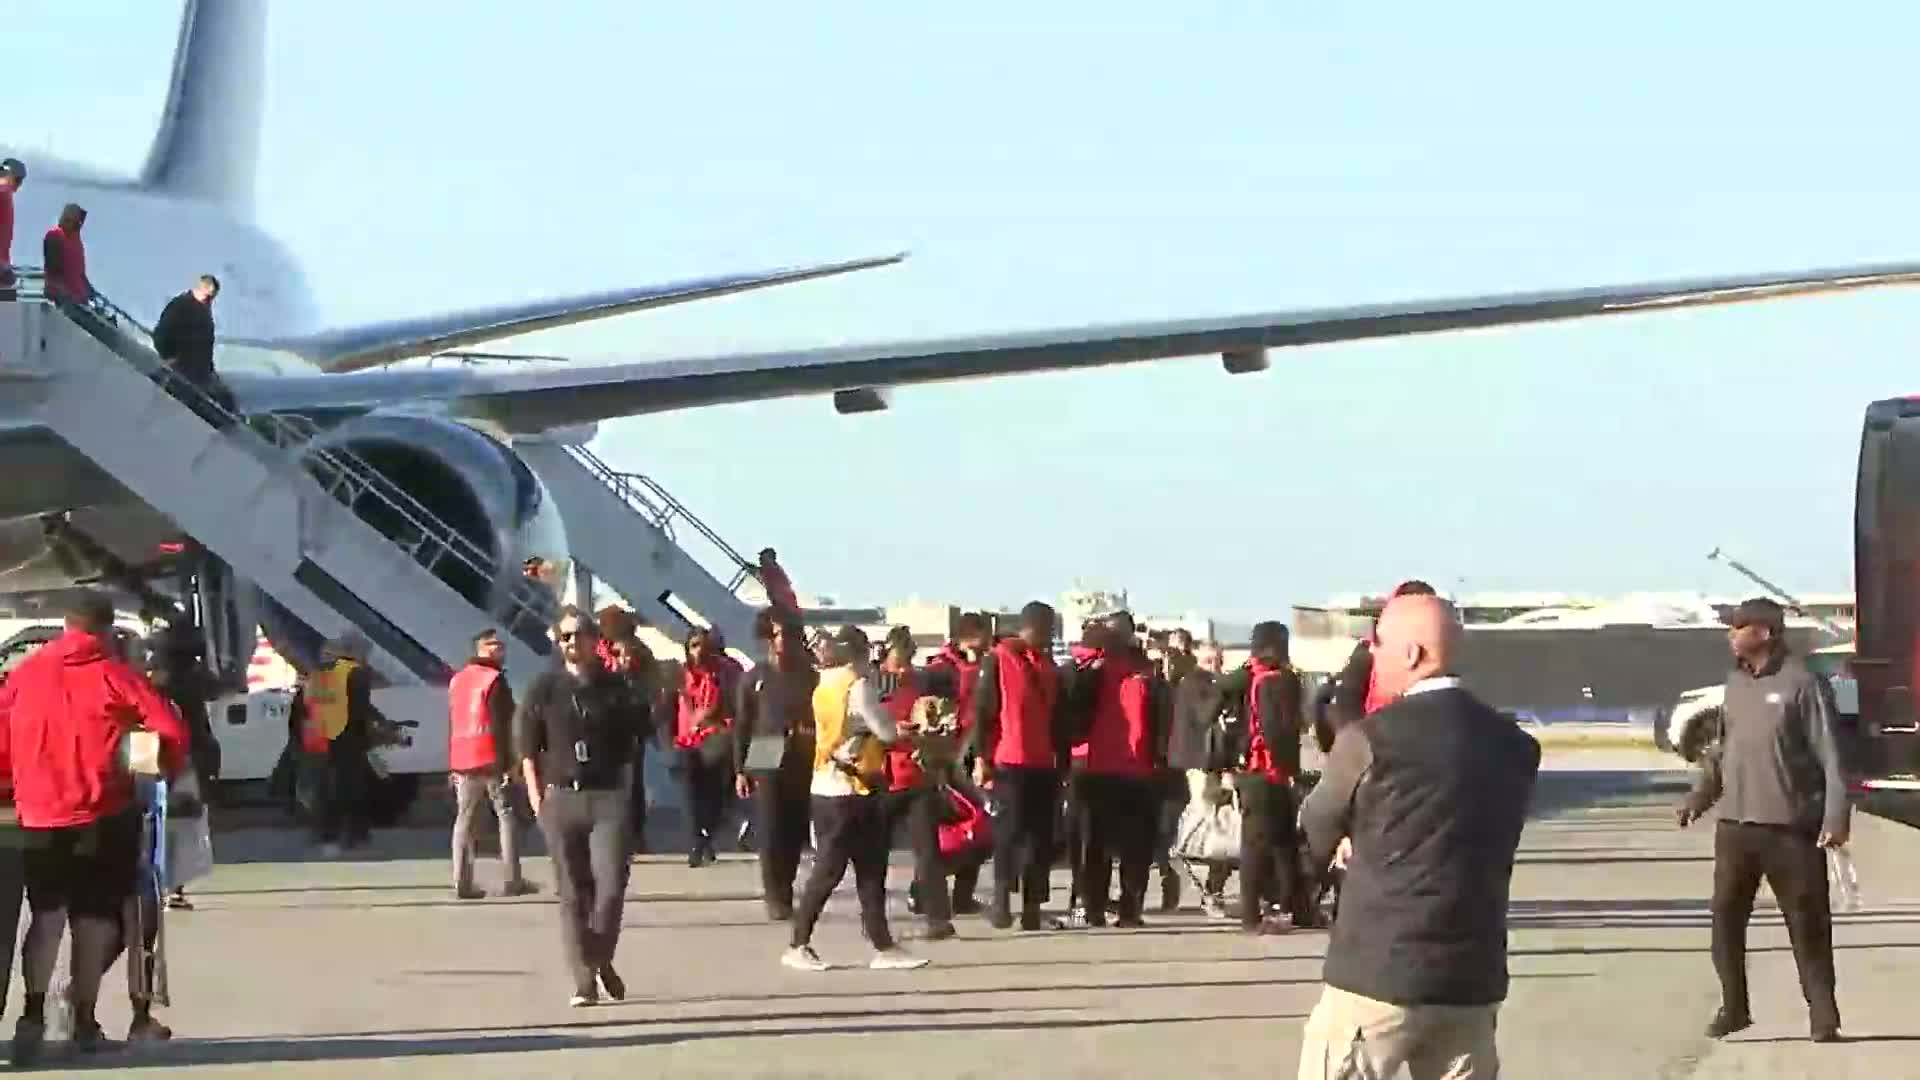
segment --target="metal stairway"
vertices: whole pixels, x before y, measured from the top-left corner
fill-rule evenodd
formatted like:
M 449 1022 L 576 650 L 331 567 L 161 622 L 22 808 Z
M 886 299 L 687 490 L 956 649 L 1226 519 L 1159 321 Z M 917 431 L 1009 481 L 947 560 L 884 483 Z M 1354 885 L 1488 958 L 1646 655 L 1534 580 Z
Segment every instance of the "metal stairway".
M 280 417 L 235 418 L 162 365 L 136 321 L 110 304 L 98 301 L 87 309 L 44 302 L 0 303 L 15 310 L 0 347 L 7 356 L 9 396 L 29 404 L 36 419 L 316 631 L 331 637 L 356 630 L 370 643 L 369 664 L 395 686 L 441 684 L 468 657 L 471 635 L 485 624 L 501 628 L 516 679 L 528 679 L 546 667 L 551 646 L 544 633 L 551 610 L 530 587 L 515 590 L 498 614 L 481 611 L 432 572 L 452 559 L 461 571 L 495 580 L 490 558 L 349 452 L 308 448 L 312 427 Z M 382 517 L 401 522 L 408 540 L 395 541 L 361 520 L 347 503 L 378 504 Z
M 616 470 L 585 448 L 548 439 L 519 439 L 513 446 L 548 488 L 564 518 L 571 554 L 632 604 L 641 617 L 670 635 L 703 623 L 720 631 L 730 648 L 756 653 L 751 624 L 757 609 L 738 593 L 753 573 L 754 565 L 651 478 Z M 675 523 L 683 524 L 714 549 L 715 573 L 681 546 L 675 536 Z

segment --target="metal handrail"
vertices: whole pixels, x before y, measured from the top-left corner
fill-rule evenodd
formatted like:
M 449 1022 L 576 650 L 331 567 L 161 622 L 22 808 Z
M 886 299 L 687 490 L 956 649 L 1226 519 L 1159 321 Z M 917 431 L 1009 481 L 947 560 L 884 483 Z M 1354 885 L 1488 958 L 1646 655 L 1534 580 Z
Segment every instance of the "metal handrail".
M 643 474 L 618 471 L 584 446 L 569 445 L 564 448 L 633 508 L 647 517 L 673 541 L 672 524 L 676 516 L 684 520 L 701 536 L 728 558 L 737 567 L 726 587 L 728 592 L 737 592 L 749 577 L 758 578 L 757 568 L 729 543 L 656 481 Z M 652 500 L 640 488 L 652 495 Z
M 34 267 L 15 267 L 17 299 L 55 303 L 86 330 L 85 319 L 94 319 L 105 329 L 119 332 L 122 342 L 103 341 L 118 356 L 206 419 L 226 421 L 232 431 L 244 430 L 279 450 L 302 453 L 308 460 L 324 466 L 328 476 L 314 476 L 326 493 L 350 508 L 359 496 L 371 494 L 396 514 L 413 535 L 410 542 L 394 535 L 385 537 L 431 573 L 444 555 L 488 583 L 498 581 L 502 568 L 485 550 L 443 521 L 411 495 L 348 449 L 316 445 L 319 426 L 307 418 L 268 413 L 244 416 L 223 406 L 203 387 L 191 381 L 160 359 L 152 346 L 151 330 L 122 308 L 96 293 L 85 306 L 47 296 L 44 272 Z M 521 616 L 532 620 L 526 631 L 542 635 L 556 608 L 539 589 L 516 577 L 506 595 L 509 630 L 519 633 Z M 40 288 L 20 287 L 28 281 L 39 281 Z M 138 330 L 140 339 L 126 333 L 128 326 Z

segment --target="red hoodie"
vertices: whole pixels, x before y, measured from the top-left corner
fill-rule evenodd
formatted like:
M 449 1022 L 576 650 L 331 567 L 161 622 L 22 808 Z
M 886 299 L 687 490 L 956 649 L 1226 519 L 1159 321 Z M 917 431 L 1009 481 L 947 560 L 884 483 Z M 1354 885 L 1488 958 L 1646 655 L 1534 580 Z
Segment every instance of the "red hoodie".
M 717 657 L 704 666 L 688 663 L 684 669 L 679 701 L 674 746 L 684 749 L 698 747 L 709 738 L 732 726 L 731 690 L 738 665 L 728 666 L 726 657 Z M 696 717 L 702 710 L 711 710 L 712 726 L 696 727 Z
M 122 737 L 139 726 L 160 737 L 163 769 L 176 773 L 185 761 L 189 735 L 184 724 L 145 677 L 123 662 L 109 657 L 99 637 L 71 629 L 22 661 L 0 688 L 0 716 L 8 725 L 0 771 L 12 778 L 20 823 L 27 828 L 49 829 L 84 825 L 116 814 L 132 804 L 133 784 L 116 757 Z M 14 771 L 13 763 L 33 763 Z

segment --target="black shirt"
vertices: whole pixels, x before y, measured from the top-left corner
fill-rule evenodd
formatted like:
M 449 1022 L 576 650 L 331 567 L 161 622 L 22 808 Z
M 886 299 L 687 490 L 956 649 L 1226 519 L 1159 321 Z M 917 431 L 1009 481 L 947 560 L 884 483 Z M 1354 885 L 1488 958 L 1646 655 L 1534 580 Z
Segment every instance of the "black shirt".
M 620 787 L 625 767 L 635 761 L 647 721 L 646 707 L 627 680 L 596 664 L 576 676 L 563 669 L 541 673 L 529 688 L 516 716 L 514 746 L 522 758 L 536 758 L 542 783 L 555 786 L 605 790 Z
M 166 305 L 152 332 L 152 340 L 156 352 L 174 365 L 181 374 L 196 382 L 207 382 L 214 375 L 213 356 L 215 337 L 215 325 L 210 307 L 188 292 L 177 295 Z

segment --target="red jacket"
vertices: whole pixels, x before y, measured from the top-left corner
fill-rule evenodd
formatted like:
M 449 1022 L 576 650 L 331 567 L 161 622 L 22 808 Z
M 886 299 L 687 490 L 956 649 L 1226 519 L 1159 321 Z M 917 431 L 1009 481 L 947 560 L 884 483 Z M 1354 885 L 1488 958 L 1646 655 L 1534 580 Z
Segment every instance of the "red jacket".
M 116 756 L 123 736 L 141 726 L 160 737 L 162 768 L 173 774 L 184 765 L 189 736 L 185 725 L 145 677 L 121 661 L 110 658 L 98 636 L 70 630 L 24 659 L 0 688 L 0 716 L 6 721 L 5 760 L 0 765 L 12 779 L 20 824 L 30 828 L 58 828 L 88 824 L 120 812 L 131 804 L 134 786 Z
M 1285 782 L 1291 778 L 1288 764 L 1276 755 L 1265 736 L 1265 719 L 1260 704 L 1262 686 L 1269 679 L 1285 676 L 1288 670 L 1283 667 L 1271 667 L 1258 660 L 1251 660 L 1248 666 L 1252 675 L 1247 692 L 1247 711 L 1249 723 L 1249 741 L 1246 759 L 1246 771 L 1264 776 L 1272 782 Z
M 998 737 L 989 754 L 992 764 L 1034 768 L 1055 768 L 1057 763 L 1057 749 L 1054 744 L 1053 715 L 1060 691 L 1058 675 L 1049 655 L 1032 650 L 1017 638 L 1000 642 L 993 651 L 999 695 Z
M 59 261 L 58 271 L 49 261 L 44 285 L 45 291 L 50 297 L 63 298 L 79 303 L 87 302 L 92 297 L 87 275 L 84 242 L 78 233 L 68 233 L 57 225 L 46 232 L 43 243 L 43 250 L 57 250 Z
M 0 268 L 5 268 L 10 265 L 10 251 L 14 233 L 15 219 L 13 191 L 0 192 Z
M 955 702 L 960 730 L 963 736 L 972 726 L 974 708 L 973 701 L 975 688 L 979 682 L 981 662 L 967 659 L 956 644 L 949 642 L 941 651 L 928 661 L 926 667 L 930 670 L 950 669 L 954 672 L 955 686 Z
M 889 785 L 892 790 L 903 790 L 920 785 L 925 778 L 925 772 L 914 759 L 915 748 L 911 739 L 900 738 L 887 746 L 887 762 Z M 915 674 L 909 671 L 900 674 L 894 690 L 881 699 L 881 704 L 887 708 L 897 727 L 903 727 L 911 717 L 914 705 L 923 694 Z
M 1083 759 L 1089 774 L 1139 778 L 1152 776 L 1155 770 L 1154 721 L 1152 714 L 1152 672 L 1144 657 L 1130 651 L 1116 651 L 1105 654 L 1091 675 L 1096 680 L 1093 709 L 1087 742 L 1075 747 L 1074 755 Z
M 714 735 L 732 726 L 732 693 L 737 665 L 728 666 L 729 658 L 719 658 L 704 666 L 686 665 L 679 697 L 674 746 L 684 749 L 697 747 Z M 696 727 L 697 713 L 710 708 L 716 726 Z

